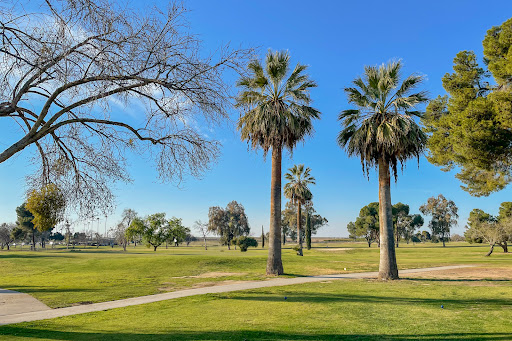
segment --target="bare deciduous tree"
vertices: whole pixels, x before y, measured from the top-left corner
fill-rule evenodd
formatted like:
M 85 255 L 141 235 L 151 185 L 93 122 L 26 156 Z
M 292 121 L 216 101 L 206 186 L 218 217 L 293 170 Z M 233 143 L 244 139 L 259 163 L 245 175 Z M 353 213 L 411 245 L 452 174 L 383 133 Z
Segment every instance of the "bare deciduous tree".
M 204 223 L 200 220 L 199 220 L 194 223 L 194 229 L 198 230 L 201 234 L 203 236 L 204 246 L 205 250 L 207 250 L 207 239 L 206 241 L 207 236 L 209 233 L 210 232 L 208 227 L 209 225 L 208 223 Z
M 112 182 L 130 180 L 125 168 L 126 151 L 135 152 L 152 159 L 163 181 L 180 181 L 185 174 L 200 175 L 218 154 L 218 143 L 206 137 L 198 127 L 204 125 L 211 127 L 226 118 L 229 104 L 229 88 L 223 80 L 225 70 L 241 70 L 250 50 L 223 48 L 206 56 L 202 53 L 200 41 L 187 30 L 183 7 L 171 4 L 165 13 L 155 9 L 140 14 L 113 0 L 33 0 L 26 6 L 15 0 L 8 0 L 0 5 L 0 117 L 21 132 L 15 141 L 0 141 L 8 147 L 0 151 L 0 164 L 29 147 L 35 163 L 41 167 L 30 179 L 30 185 L 38 188 L 49 183 L 56 183 L 66 194 L 68 205 L 78 208 L 83 215 L 92 216 L 112 208 L 112 194 L 109 188 Z M 24 8 L 36 8 L 39 12 L 30 12 Z
M 8 251 L 10 249 L 10 245 L 14 240 L 13 231 L 16 226 L 15 224 L 11 223 L 2 223 L 0 226 L 0 248 L 3 249 L 6 247 Z

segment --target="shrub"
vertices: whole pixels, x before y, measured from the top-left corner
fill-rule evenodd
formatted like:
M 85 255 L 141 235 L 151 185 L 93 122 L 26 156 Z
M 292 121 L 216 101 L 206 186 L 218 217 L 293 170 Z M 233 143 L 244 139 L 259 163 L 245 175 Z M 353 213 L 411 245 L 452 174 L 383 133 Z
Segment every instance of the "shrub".
M 258 245 L 258 243 L 256 239 L 251 237 L 243 236 L 242 236 L 236 239 L 236 245 L 239 246 L 241 252 L 246 252 L 249 246 L 250 247 L 257 247 Z

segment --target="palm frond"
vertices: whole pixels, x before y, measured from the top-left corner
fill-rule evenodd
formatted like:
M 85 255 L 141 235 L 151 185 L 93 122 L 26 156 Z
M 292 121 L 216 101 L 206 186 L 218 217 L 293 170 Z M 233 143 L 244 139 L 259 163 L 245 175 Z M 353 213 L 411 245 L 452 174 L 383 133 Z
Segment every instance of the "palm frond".
M 423 80 L 423 76 L 413 75 L 409 76 L 400 85 L 400 77 L 402 64 L 399 60 L 385 65 L 365 67 L 363 77 L 358 77 L 352 82 L 356 87 L 348 87 L 344 89 L 349 103 L 353 104 L 358 109 L 350 109 L 342 111 L 338 116 L 342 129 L 337 137 L 338 144 L 346 151 L 349 156 L 360 156 L 363 171 L 368 172 L 368 169 L 377 165 L 380 159 L 386 160 L 390 165 L 396 178 L 397 163 L 404 164 L 408 159 L 419 156 L 425 148 L 426 136 L 412 117 L 421 116 L 420 112 L 413 110 L 416 106 L 427 101 L 427 93 L 423 91 L 410 94 Z

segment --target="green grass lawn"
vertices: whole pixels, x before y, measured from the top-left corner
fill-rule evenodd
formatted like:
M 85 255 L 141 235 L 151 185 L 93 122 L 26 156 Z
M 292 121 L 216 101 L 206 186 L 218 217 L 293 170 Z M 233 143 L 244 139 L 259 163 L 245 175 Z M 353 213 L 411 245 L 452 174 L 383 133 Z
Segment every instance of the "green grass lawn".
M 512 340 L 512 281 L 486 280 L 465 281 L 421 279 L 403 279 L 399 281 L 383 282 L 372 280 L 346 280 L 252 290 L 225 294 L 211 294 L 55 319 L 0 327 L 0 340 L 214 340 L 439 340 Z
M 263 280 L 268 250 L 252 249 L 245 253 L 235 250 L 228 251 L 225 247 L 210 247 L 208 251 L 199 246 L 191 247 L 161 248 L 154 252 L 144 247 L 130 248 L 126 253 L 119 249 L 101 248 L 92 248 L 74 252 L 64 249 L 51 249 L 36 252 L 18 251 L 0 251 L 0 288 L 15 290 L 31 294 L 53 308 L 93 302 L 98 302 L 172 291 L 190 287 L 212 285 L 219 281 L 240 280 Z M 370 271 L 377 270 L 379 253 L 375 246 L 369 249 L 364 243 L 343 243 L 327 244 L 321 243 L 319 247 L 305 252 L 305 257 L 299 257 L 289 248 L 283 250 L 283 263 L 287 276 L 302 276 L 335 273 Z M 484 264 L 488 266 L 499 266 L 511 263 L 512 257 L 498 251 L 490 257 L 484 257 L 487 246 L 471 246 L 465 243 L 450 243 L 445 249 L 438 244 L 402 245 L 397 250 L 398 264 L 401 269 L 454 264 Z M 210 272 L 218 272 L 217 276 L 193 277 Z M 350 250 L 335 250 L 341 247 L 354 248 Z

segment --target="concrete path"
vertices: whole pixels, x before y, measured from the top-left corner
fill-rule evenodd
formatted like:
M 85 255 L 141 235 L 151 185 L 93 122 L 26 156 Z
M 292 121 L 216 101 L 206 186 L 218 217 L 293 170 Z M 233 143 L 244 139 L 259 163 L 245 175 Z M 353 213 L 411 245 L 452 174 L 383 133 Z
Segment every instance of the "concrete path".
M 250 281 L 242 283 L 231 284 L 183 290 L 159 294 L 131 298 L 113 301 L 84 305 L 55 309 L 51 309 L 36 311 L 32 311 L 20 313 L 17 311 L 8 315 L 0 315 L 0 325 L 34 321 L 100 311 L 167 300 L 190 296 L 214 293 L 221 293 L 251 289 L 291 285 L 315 282 L 319 282 L 327 280 L 350 279 L 375 278 L 378 276 L 378 272 L 365 272 L 363 273 L 356 273 L 289 278 L 278 278 L 262 281 Z M 456 265 L 454 266 L 447 266 L 415 269 L 401 270 L 399 274 L 403 275 L 407 274 L 440 270 L 448 270 L 469 267 L 472 265 Z
M 30 312 L 45 311 L 50 309 L 49 307 L 35 298 L 28 294 L 4 289 L 0 289 L 0 322 L 4 316 Z

